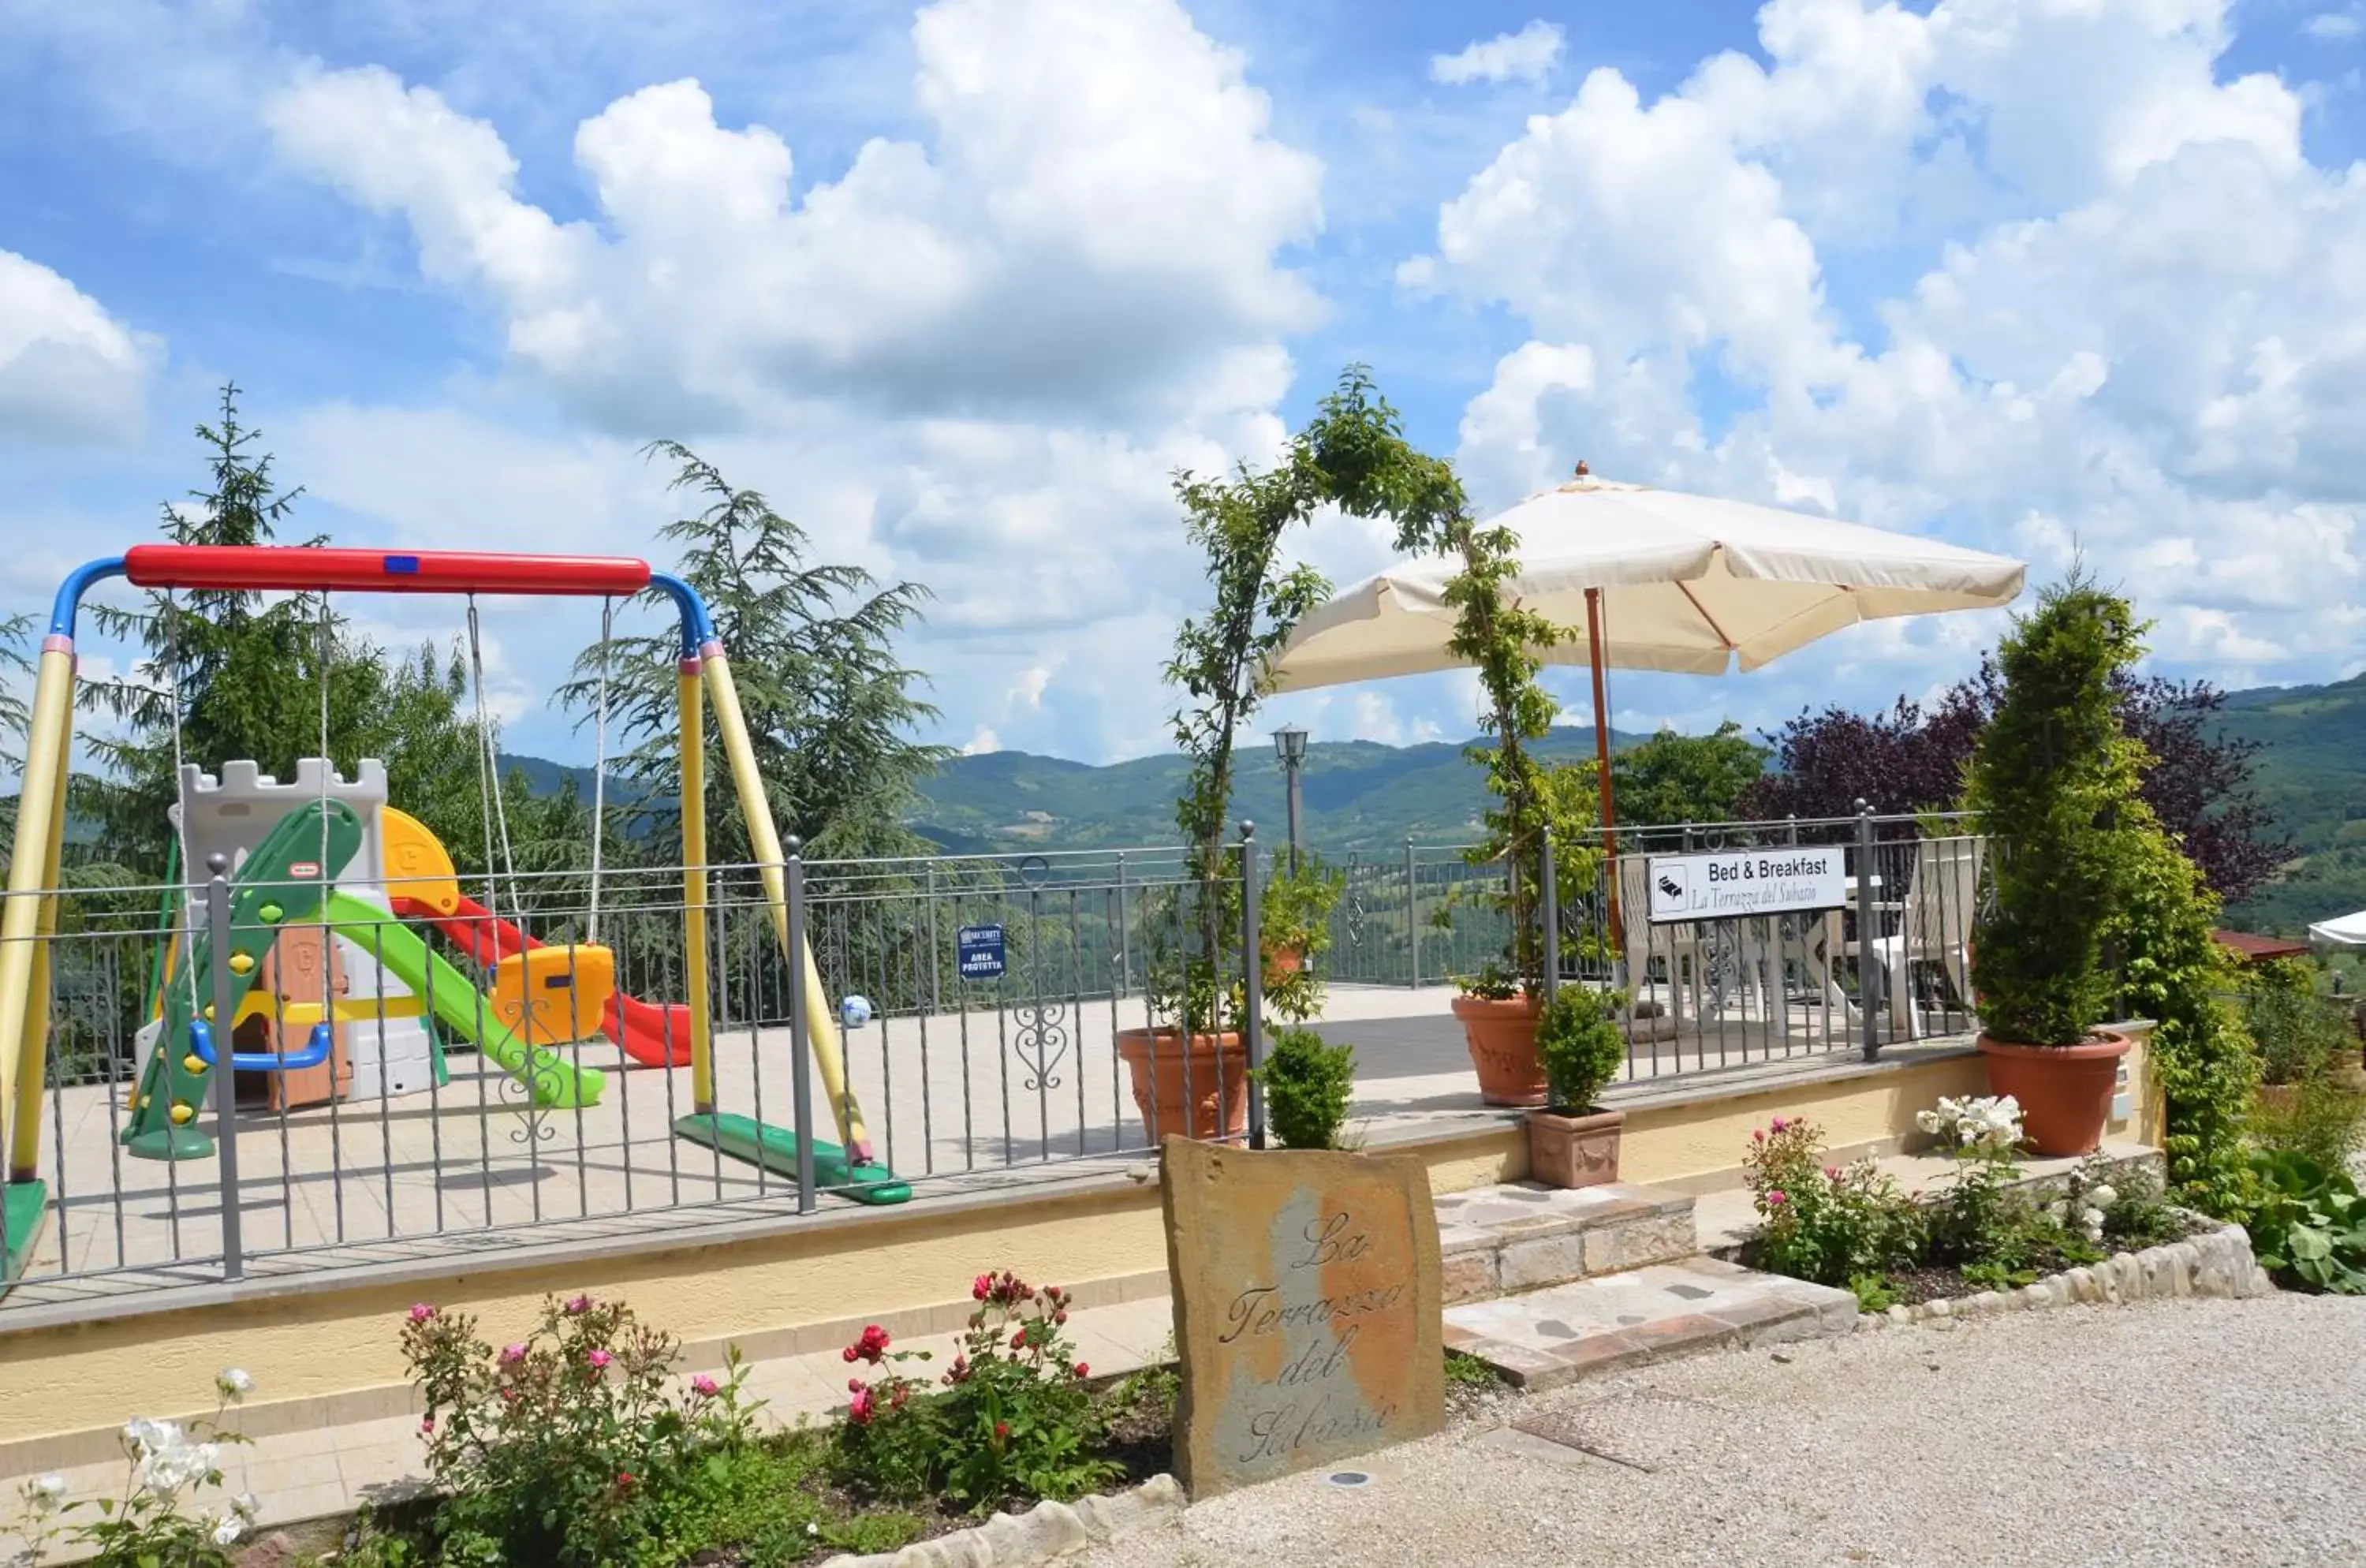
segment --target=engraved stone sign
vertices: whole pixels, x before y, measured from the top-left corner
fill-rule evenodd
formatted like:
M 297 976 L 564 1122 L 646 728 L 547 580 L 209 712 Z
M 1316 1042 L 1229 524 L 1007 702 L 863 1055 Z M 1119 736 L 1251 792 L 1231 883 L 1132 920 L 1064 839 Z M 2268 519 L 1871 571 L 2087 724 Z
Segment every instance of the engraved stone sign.
M 1425 1167 L 1417 1157 L 1321 1152 L 1253 1152 L 1171 1136 L 1164 1141 L 1163 1196 L 1182 1387 L 1176 1422 L 1177 1471 L 1193 1495 L 1205 1496 L 1436 1432 L 1444 1419 L 1439 1248 Z

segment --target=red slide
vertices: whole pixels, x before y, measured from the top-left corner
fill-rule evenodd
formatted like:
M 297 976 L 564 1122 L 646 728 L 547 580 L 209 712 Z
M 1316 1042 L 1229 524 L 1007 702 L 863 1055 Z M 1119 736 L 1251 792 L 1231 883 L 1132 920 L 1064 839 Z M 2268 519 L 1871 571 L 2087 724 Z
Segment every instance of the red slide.
M 683 1004 L 659 1005 L 638 1000 L 619 991 L 611 995 L 604 1010 L 603 1031 L 635 1061 L 647 1066 L 685 1066 L 691 1061 L 691 1010 Z M 427 919 L 480 966 L 488 966 L 514 953 L 545 945 L 463 894 L 455 916 L 442 916 L 427 906 L 400 897 L 392 900 L 397 915 Z

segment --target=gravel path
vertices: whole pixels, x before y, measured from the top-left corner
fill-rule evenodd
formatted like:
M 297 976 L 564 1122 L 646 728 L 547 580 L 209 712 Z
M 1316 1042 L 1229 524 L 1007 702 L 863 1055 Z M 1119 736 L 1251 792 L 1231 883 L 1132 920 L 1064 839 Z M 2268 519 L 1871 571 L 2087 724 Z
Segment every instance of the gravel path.
M 1076 1560 L 1098 1568 L 1412 1564 L 2366 1564 L 2366 1301 L 2280 1295 L 2248 1301 L 2192 1300 L 2029 1313 L 1946 1326 L 1897 1329 L 1785 1348 L 1718 1354 L 1503 1404 L 1494 1417 L 1358 1461 L 1375 1483 L 1348 1491 L 1311 1473 L 1197 1504 L 1174 1526 Z M 1505 1430 L 1510 1419 L 1576 1437 L 1594 1455 Z

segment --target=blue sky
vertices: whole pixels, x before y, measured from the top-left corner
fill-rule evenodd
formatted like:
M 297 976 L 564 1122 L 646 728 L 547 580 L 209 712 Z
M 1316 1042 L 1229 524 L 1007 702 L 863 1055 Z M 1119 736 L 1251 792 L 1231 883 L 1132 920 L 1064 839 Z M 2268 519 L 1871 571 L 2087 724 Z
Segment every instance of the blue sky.
M 1453 456 L 1483 504 L 1508 504 L 1585 457 L 1612 476 L 1803 506 L 2020 555 L 2043 580 L 2079 550 L 2153 617 L 2158 665 L 2233 683 L 2336 679 L 2366 666 L 2358 551 L 2366 486 L 2365 10 L 2351 0 L 1958 0 L 1907 7 L 1836 0 L 1671 6 L 1023 0 L 752 5 L 735 0 L 0 1 L 0 600 L 37 606 L 73 560 L 134 543 L 199 475 L 189 428 L 231 376 L 303 500 L 298 526 L 354 543 L 646 551 L 672 511 L 637 447 L 659 434 L 689 440 L 809 528 L 819 554 L 930 585 L 935 608 L 907 651 L 932 677 L 943 740 L 1108 759 L 1165 744 L 1158 663 L 1198 585 L 1166 491 L 1169 472 L 1266 457 L 1347 360 L 1369 362 L 1423 444 Z M 1990 617 L 1853 631 L 1746 678 L 1618 677 L 1620 724 L 1770 724 L 1810 703 L 1882 704 L 1961 674 L 1998 629 Z M 488 608 L 492 691 L 518 749 L 580 756 L 587 742 L 546 700 L 597 607 Z M 1328 737 L 1460 738 L 1476 708 L 1468 680 L 1445 676 L 1290 698 L 1271 710 Z M 1386 560 L 1377 532 L 1330 518 L 1304 536 L 1306 555 L 1342 583 Z M 389 643 L 454 635 L 456 606 L 356 600 L 347 608 Z

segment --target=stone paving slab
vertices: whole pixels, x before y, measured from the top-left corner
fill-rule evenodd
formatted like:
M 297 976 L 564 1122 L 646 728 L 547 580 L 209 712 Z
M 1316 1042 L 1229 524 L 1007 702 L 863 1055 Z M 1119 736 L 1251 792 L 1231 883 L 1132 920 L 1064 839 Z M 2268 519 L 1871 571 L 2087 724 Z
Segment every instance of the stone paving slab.
M 1445 1347 L 1486 1360 L 1514 1382 L 1531 1388 L 1550 1388 L 1594 1372 L 1733 1344 L 1758 1345 L 1853 1332 L 1858 1306 L 1852 1292 L 1752 1271 L 1711 1258 L 1696 1258 L 1573 1281 L 1521 1294 L 1454 1305 L 1445 1312 Z
M 1473 1190 L 1436 1198 L 1446 1302 L 1454 1303 L 1686 1258 L 1696 1250 L 1691 1195 L 1628 1182 L 1563 1190 L 1525 1182 Z

